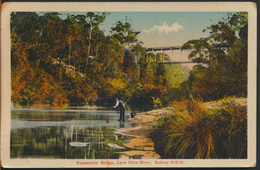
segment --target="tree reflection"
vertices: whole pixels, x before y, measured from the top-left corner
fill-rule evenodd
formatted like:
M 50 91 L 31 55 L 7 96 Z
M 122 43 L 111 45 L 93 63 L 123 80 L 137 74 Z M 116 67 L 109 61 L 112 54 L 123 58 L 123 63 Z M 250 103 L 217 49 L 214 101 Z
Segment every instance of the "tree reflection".
M 126 137 L 116 141 L 113 133 L 116 127 L 107 126 L 105 127 L 93 127 L 93 141 L 92 138 L 92 127 L 80 126 L 82 127 L 65 126 L 60 127 L 43 127 L 11 130 L 11 158 L 57 158 L 80 159 L 118 159 L 120 150 L 116 150 L 108 147 L 106 143 L 121 143 L 127 139 Z M 74 147 L 69 145 L 69 143 L 74 141 L 81 142 L 90 142 L 90 145 L 83 147 Z M 125 125 L 121 124 L 120 123 L 120 127 Z

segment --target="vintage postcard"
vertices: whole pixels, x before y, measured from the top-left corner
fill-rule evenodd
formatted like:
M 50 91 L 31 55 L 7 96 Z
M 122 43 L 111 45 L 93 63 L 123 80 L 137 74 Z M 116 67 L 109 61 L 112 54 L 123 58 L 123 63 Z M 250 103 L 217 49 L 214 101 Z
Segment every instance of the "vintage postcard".
M 113 167 L 256 167 L 256 4 L 249 2 L 198 2 L 194 3 L 168 2 L 120 2 L 52 3 L 4 3 L 2 7 L 1 30 L 1 163 L 3 167 L 21 168 L 56 167 L 82 167 L 86 168 Z

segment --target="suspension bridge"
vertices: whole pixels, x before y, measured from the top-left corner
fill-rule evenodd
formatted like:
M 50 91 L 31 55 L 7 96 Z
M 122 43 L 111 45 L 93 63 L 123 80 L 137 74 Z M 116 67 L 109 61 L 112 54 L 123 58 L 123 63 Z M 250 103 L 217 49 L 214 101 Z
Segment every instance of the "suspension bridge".
M 147 71 L 144 85 L 146 85 L 148 77 L 149 72 L 150 70 L 148 65 L 149 61 L 149 54 L 154 54 L 154 62 L 156 68 L 156 61 L 158 57 L 161 58 L 159 64 L 190 64 L 194 65 L 197 64 L 188 58 L 188 56 L 191 51 L 189 50 L 183 50 L 182 51 L 181 46 L 168 46 L 164 47 L 145 47 L 146 55 Z M 124 51 L 130 51 L 134 52 L 135 63 L 136 63 L 138 69 L 140 70 L 139 64 L 138 62 L 140 59 L 140 51 L 128 48 L 129 49 L 124 49 Z M 166 54 L 169 58 L 170 59 L 165 60 L 166 58 Z M 163 54 L 161 55 L 157 55 L 158 53 Z M 175 55 L 174 53 L 175 50 Z M 171 52 L 171 56 L 170 54 Z
M 188 51 L 186 50 L 181 50 L 181 47 L 183 46 L 168 46 L 164 47 L 145 47 L 146 55 L 146 56 L 147 63 L 149 59 L 148 55 L 149 53 L 153 53 L 155 56 L 155 62 L 156 62 L 158 55 L 157 57 L 157 53 L 159 53 L 163 54 L 162 59 L 161 65 L 162 64 L 183 64 L 194 63 L 191 59 L 190 61 L 186 55 L 186 60 L 180 59 L 182 60 L 175 59 L 182 57 L 182 51 Z M 125 49 L 125 51 L 134 51 L 135 53 L 135 61 L 137 62 L 140 58 L 140 53 L 139 55 L 138 51 L 130 49 Z M 165 60 L 165 58 L 166 52 L 169 57 L 169 61 Z M 173 51 L 178 51 L 181 53 L 177 54 L 173 54 Z M 170 54 L 169 52 L 171 52 L 171 56 Z

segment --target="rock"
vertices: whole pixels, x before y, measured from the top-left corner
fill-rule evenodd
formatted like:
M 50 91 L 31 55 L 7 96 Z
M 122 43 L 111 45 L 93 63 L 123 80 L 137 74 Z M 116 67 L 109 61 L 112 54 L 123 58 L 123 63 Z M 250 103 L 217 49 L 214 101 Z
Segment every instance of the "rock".
M 118 149 L 127 149 L 125 147 L 112 143 L 108 143 L 107 145 L 111 148 Z
M 91 143 L 77 142 L 70 142 L 69 145 L 75 147 L 85 147 L 89 144 Z

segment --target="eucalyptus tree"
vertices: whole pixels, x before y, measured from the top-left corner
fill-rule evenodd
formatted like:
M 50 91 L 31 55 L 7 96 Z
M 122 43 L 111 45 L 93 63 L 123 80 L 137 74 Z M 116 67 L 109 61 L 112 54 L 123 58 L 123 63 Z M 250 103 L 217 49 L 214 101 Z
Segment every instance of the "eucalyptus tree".
M 127 22 L 124 23 L 124 24 L 120 21 L 119 20 L 116 24 L 116 26 L 111 28 L 111 32 L 114 37 L 119 40 L 120 43 L 123 48 L 132 43 L 138 42 L 137 36 L 140 32 L 139 31 L 135 31 L 131 28 L 131 24 Z
M 69 16 L 64 20 L 64 22 L 66 26 L 66 37 L 67 49 L 70 49 L 67 51 L 67 55 L 71 54 L 71 57 L 68 57 L 72 60 L 67 63 L 74 63 L 74 74 L 76 73 L 77 76 L 77 77 L 81 77 L 79 76 L 82 75 L 81 71 L 81 63 L 84 62 L 83 59 L 84 49 L 86 49 L 86 38 L 85 38 L 87 30 L 84 29 L 84 24 L 86 25 L 85 17 L 71 15 L 67 15 Z M 79 70 L 76 72 L 76 67 Z
M 183 49 L 191 49 L 192 51 L 189 56 L 189 58 L 192 58 L 194 62 L 206 63 L 209 67 L 196 66 L 192 72 L 193 81 L 192 85 L 194 91 L 198 92 L 204 99 L 208 100 L 220 98 L 226 95 L 231 95 L 246 96 L 247 92 L 247 30 L 248 20 L 246 12 L 240 12 L 232 14 L 228 12 L 228 17 L 222 20 L 217 23 L 212 25 L 207 28 L 210 32 L 210 35 L 208 37 L 195 40 L 191 40 L 184 44 Z M 202 31 L 206 32 L 206 29 Z
M 125 51 L 126 47 L 130 49 L 130 45 L 134 45 L 136 43 L 140 43 L 137 38 L 138 34 L 140 33 L 139 31 L 135 31 L 131 28 L 131 24 L 127 22 L 123 23 L 120 21 L 119 20 L 116 24 L 116 26 L 111 28 L 111 31 L 110 31 L 113 37 L 119 41 L 123 55 L 123 66 L 124 70 L 123 70 L 126 75 L 126 77 L 125 78 L 129 80 L 127 81 L 132 81 L 135 76 L 133 77 L 132 77 L 135 71 L 136 73 L 136 69 L 134 65 L 134 54 L 129 51 Z
M 67 45 L 65 38 L 65 26 L 63 21 L 58 15 L 58 13 L 53 13 L 49 12 L 49 13 L 44 14 L 43 19 L 43 23 L 41 39 L 43 39 L 43 43 L 42 47 L 47 55 L 52 57 L 59 61 L 59 65 L 61 65 L 62 61 L 65 59 L 67 48 L 66 49 Z
M 136 45 L 132 45 L 130 49 L 131 49 L 131 51 L 134 55 L 134 60 L 136 72 L 137 82 L 138 84 L 139 82 L 143 85 L 144 85 L 145 75 L 146 77 L 145 73 L 147 72 L 147 64 L 148 64 L 146 60 L 146 53 L 145 48 L 144 48 L 140 45 L 144 44 L 142 42 L 138 42 Z
M 31 45 L 35 45 L 38 43 L 40 34 L 41 32 L 41 18 L 34 12 L 12 12 L 11 15 L 11 19 L 10 23 L 11 29 L 11 33 L 16 33 L 20 40 L 26 42 Z
M 85 20 L 88 20 L 89 29 L 88 42 L 88 48 L 86 58 L 86 63 L 84 71 L 84 76 L 86 73 L 88 63 L 89 53 L 90 55 L 91 42 L 92 36 L 92 32 L 98 31 L 99 29 L 99 24 L 100 24 L 104 21 L 106 17 L 109 13 L 105 13 L 105 12 L 101 14 L 97 13 L 96 15 L 94 12 L 88 12 L 86 16 L 85 15 Z
M 183 45 L 182 50 L 188 49 L 192 49 L 192 51 L 189 55 L 189 58 L 192 58 L 196 62 L 201 62 L 209 64 L 217 60 L 221 60 L 225 59 L 228 55 L 231 49 L 233 44 L 239 41 L 245 45 L 247 44 L 247 13 L 243 12 L 238 12 L 240 13 L 234 14 L 228 13 L 228 19 L 223 18 L 223 21 L 219 21 L 219 22 L 206 28 L 210 31 L 210 35 L 208 37 L 195 40 L 191 40 Z M 207 30 L 205 29 L 202 31 L 204 32 Z

